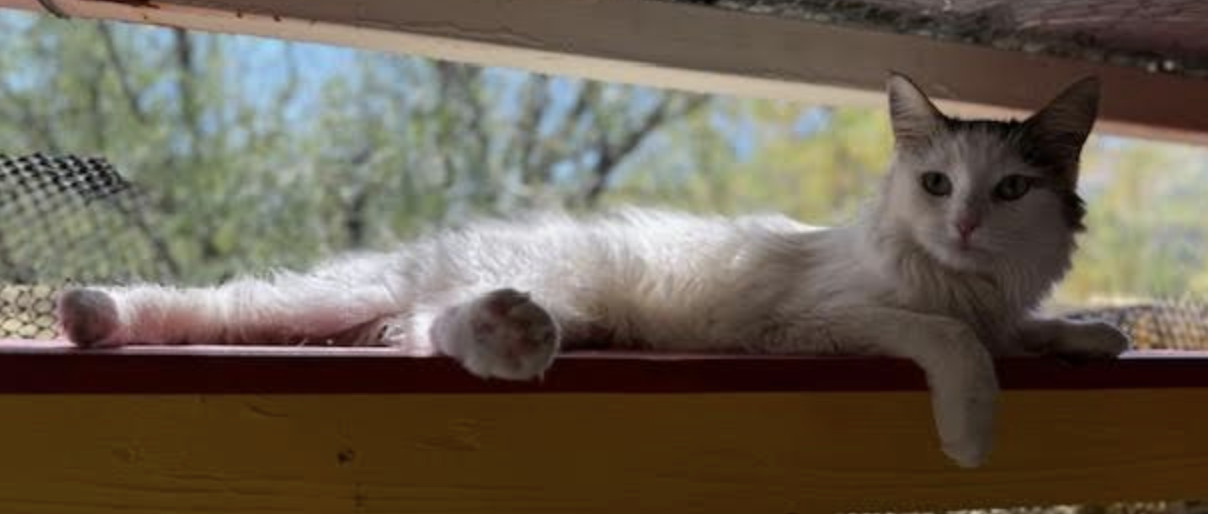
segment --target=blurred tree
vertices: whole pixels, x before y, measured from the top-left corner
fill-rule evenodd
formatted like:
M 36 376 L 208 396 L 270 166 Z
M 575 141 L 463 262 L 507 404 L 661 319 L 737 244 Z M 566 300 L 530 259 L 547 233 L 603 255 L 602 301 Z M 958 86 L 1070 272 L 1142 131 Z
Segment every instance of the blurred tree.
M 244 37 L 223 37 L 116 24 L 57 20 L 7 13 L 0 15 L 0 41 L 9 50 L 0 60 L 0 135 L 8 152 L 48 151 L 106 155 L 152 192 L 156 214 L 165 232 L 165 257 L 190 280 L 210 279 L 269 264 L 299 265 L 339 249 L 383 246 L 435 224 L 458 223 L 472 216 L 536 207 L 590 208 L 600 200 L 611 180 L 654 135 L 703 109 L 710 100 L 703 96 L 593 83 L 371 53 L 302 45 L 317 60 L 303 64 L 297 56 L 298 45 Z
M 581 210 L 626 203 L 667 205 L 697 211 L 780 211 L 814 224 L 836 223 L 852 216 L 880 181 L 891 152 L 891 134 L 883 109 L 805 107 L 784 102 L 718 98 L 475 67 L 315 45 L 115 24 L 60 20 L 0 12 L 0 152 L 21 153 L 38 150 L 104 155 L 149 190 L 161 257 L 188 280 L 207 280 L 269 265 L 302 265 L 343 248 L 379 248 L 436 226 L 460 223 L 473 216 L 552 206 Z M 1091 213 L 1073 273 L 1058 291 L 1056 302 L 1070 304 L 1105 298 L 1164 296 L 1208 293 L 1208 223 L 1201 204 L 1208 191 L 1208 154 L 1202 149 L 1106 137 L 1093 139 L 1085 153 L 1082 186 Z M 0 266 L 8 258 L 0 239 Z

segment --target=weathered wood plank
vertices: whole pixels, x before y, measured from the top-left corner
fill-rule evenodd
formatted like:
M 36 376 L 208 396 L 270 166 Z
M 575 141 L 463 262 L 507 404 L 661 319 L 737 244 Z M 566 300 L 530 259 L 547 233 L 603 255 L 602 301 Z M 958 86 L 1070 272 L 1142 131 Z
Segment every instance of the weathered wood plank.
M 111 19 L 280 38 L 315 41 L 474 63 L 696 91 L 828 103 L 882 104 L 881 86 L 890 68 L 910 74 L 949 107 L 966 114 L 1000 115 L 1038 108 L 1069 81 L 1086 74 L 1099 74 L 1105 83 L 1101 129 L 1132 135 L 1208 143 L 1208 88 L 1203 80 L 1148 73 L 1134 69 L 942 42 L 925 38 L 866 31 L 694 6 L 647 0 L 534 0 L 512 1 L 452 0 L 413 2 L 362 0 L 353 3 L 312 0 L 156 0 L 152 1 L 54 0 L 59 9 L 75 17 Z M 0 0 L 0 6 L 39 10 L 35 0 Z

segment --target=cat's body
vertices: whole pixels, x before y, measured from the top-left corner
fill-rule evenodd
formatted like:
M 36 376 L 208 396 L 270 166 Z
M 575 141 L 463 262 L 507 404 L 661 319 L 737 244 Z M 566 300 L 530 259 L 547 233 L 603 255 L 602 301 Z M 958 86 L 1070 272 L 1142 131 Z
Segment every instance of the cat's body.
M 878 201 L 854 223 L 831 229 L 813 228 L 777 215 L 725 218 L 633 209 L 583 218 L 548 213 L 509 221 L 484 221 L 416 240 L 388 253 L 347 256 L 304 274 L 282 273 L 267 280 L 245 279 L 208 289 L 175 289 L 153 286 L 74 290 L 62 296 L 61 315 L 67 336 L 81 345 L 162 344 L 283 344 L 332 339 L 345 344 L 389 343 L 416 354 L 444 354 L 459 359 L 471 372 L 483 376 L 525 380 L 542 374 L 558 350 L 591 347 L 687 351 L 892 355 L 912 359 L 926 371 L 932 388 L 937 427 L 946 453 L 964 466 L 982 462 L 991 440 L 996 384 L 991 356 L 1038 353 L 1114 356 L 1128 345 L 1124 336 L 1108 325 L 1034 319 L 1031 313 L 1068 269 L 1083 210 L 1075 192 L 1078 153 L 1093 120 L 1098 86 L 1084 80 L 1025 123 L 962 122 L 945 118 L 904 78 L 889 81 L 897 147 L 894 163 Z

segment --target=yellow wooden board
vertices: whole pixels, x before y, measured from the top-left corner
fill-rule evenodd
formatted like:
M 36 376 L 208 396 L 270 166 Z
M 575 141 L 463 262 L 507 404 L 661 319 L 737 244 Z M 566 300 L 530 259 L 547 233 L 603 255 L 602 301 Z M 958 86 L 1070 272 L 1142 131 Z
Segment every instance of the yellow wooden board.
M 199 396 L 195 395 L 0 395 L 0 432 L 4 437 L 0 475 L 0 513 L 50 514 L 155 512 L 172 513 L 315 513 L 460 512 L 791 513 L 886 510 L 1208 497 L 1208 389 L 1006 392 L 1002 403 L 999 441 L 988 466 L 975 472 L 956 469 L 941 455 L 931 429 L 927 397 L 921 393 L 640 394 Z

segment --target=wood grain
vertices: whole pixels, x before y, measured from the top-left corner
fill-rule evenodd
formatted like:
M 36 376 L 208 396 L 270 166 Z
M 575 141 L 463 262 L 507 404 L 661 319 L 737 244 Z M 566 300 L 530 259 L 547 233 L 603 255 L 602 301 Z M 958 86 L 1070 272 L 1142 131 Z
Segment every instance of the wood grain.
M 1012 359 L 998 362 L 1004 386 L 997 445 L 986 469 L 960 471 L 943 458 L 934 439 L 924 380 L 911 363 L 889 359 L 582 353 L 561 358 L 543 383 L 486 382 L 469 376 L 451 360 L 406 358 L 388 350 L 312 348 L 141 348 L 113 351 L 76 351 L 59 342 L 0 341 L 0 431 L 5 465 L 0 468 L 0 512 L 43 513 L 176 512 L 630 512 L 769 513 L 927 509 L 1208 497 L 1208 358 L 1191 352 L 1143 352 L 1118 361 L 1071 367 L 1046 359 Z
M 896 510 L 1182 498 L 1208 495 L 1208 390 L 1010 391 L 1003 400 L 999 442 L 986 469 L 959 471 L 943 459 L 932 436 L 926 396 L 921 393 L 836 393 L 496 395 L 90 395 L 0 396 L 0 434 L 4 434 L 4 466 L 0 467 L 0 512 L 63 514 L 146 512 L 201 513 L 537 512 L 766 513 Z
M 1149 73 L 1143 70 L 937 41 L 928 38 L 860 30 L 696 6 L 648 0 L 531 0 L 513 1 L 451 0 L 412 2 L 361 0 L 353 3 L 312 0 L 54 0 L 61 10 L 75 17 L 107 19 L 320 42 L 494 66 L 514 67 L 538 72 L 704 92 L 825 103 L 884 105 L 883 83 L 890 69 L 910 74 L 945 107 L 966 115 L 1006 115 L 1035 110 L 1075 78 L 1095 73 L 1105 82 L 1100 129 L 1131 135 L 1208 143 L 1207 88 L 1204 80 Z M 32 0 L 0 0 L 0 7 L 39 9 Z

